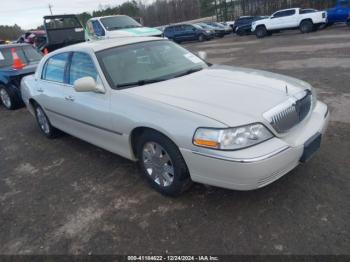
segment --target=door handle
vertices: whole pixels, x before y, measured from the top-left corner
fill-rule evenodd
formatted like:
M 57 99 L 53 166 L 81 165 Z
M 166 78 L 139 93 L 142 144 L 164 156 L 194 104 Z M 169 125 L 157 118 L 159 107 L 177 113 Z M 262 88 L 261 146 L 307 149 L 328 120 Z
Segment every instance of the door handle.
M 73 102 L 74 100 L 75 99 L 71 96 L 69 96 L 65 97 L 66 102 L 67 101 L 69 101 Z

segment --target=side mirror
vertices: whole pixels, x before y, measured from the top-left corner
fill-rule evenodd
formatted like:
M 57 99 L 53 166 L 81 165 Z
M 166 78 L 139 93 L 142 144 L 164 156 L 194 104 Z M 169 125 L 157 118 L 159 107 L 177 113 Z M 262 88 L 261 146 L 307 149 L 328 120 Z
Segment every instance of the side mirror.
M 96 81 L 91 77 L 89 76 L 85 77 L 83 77 L 79 79 L 74 82 L 74 88 L 76 92 L 93 92 L 104 93 L 105 91 L 102 86 L 97 85 Z
M 200 58 L 205 61 L 206 61 L 207 57 L 207 53 L 204 51 L 199 51 L 198 54 L 199 58 Z

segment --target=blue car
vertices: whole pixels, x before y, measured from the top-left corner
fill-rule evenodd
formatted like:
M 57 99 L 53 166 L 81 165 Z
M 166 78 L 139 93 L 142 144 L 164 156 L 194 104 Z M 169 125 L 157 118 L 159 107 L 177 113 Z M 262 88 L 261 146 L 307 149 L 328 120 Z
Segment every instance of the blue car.
M 347 22 L 349 26 L 350 21 L 349 17 L 350 11 L 350 0 L 338 0 L 335 7 L 327 10 L 328 18 L 328 25 L 339 22 Z
M 164 36 L 178 43 L 180 43 L 186 41 L 193 41 L 197 40 L 201 42 L 207 40 L 213 39 L 213 35 L 211 31 L 203 29 L 202 27 L 196 25 L 188 24 L 177 24 L 175 25 L 171 25 L 166 27 L 164 31 Z
M 30 74 L 34 74 L 37 66 L 43 55 L 40 53 L 29 44 L 12 44 L 10 45 L 0 45 L 0 102 L 5 108 L 9 110 L 13 110 L 19 108 L 24 105 L 21 97 L 20 86 L 21 79 L 25 76 Z M 13 57 L 13 52 L 15 52 L 19 59 L 16 66 Z

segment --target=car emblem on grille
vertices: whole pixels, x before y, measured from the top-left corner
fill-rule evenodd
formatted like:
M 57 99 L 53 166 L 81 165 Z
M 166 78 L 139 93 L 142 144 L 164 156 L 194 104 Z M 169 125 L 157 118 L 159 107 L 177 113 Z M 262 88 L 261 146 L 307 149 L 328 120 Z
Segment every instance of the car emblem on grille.
M 307 116 L 310 111 L 311 106 L 312 102 L 311 100 L 312 94 L 310 90 L 304 90 L 301 92 L 292 96 L 288 95 L 288 88 L 286 85 L 286 92 L 289 98 L 284 102 L 271 109 L 263 114 L 264 117 L 272 126 L 278 133 L 284 133 L 291 129 L 291 128 L 299 123 Z

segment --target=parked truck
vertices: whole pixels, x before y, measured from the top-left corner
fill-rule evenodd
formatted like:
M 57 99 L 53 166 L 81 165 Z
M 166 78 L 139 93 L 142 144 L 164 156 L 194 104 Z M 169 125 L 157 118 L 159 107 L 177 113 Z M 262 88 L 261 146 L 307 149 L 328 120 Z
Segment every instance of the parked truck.
M 327 10 L 327 14 L 328 18 L 327 25 L 331 25 L 335 23 L 343 22 L 347 23 L 348 26 L 350 26 L 350 16 L 349 18 L 350 10 L 350 0 L 338 0 L 335 7 Z
M 310 11 L 299 8 L 294 8 L 290 9 L 280 10 L 265 19 L 260 20 L 252 22 L 252 32 L 254 32 L 258 38 L 262 38 L 273 33 L 277 31 L 293 29 L 299 29 L 303 33 L 308 33 L 318 29 L 318 27 L 326 23 L 327 21 L 327 13 L 324 11 L 308 12 Z

